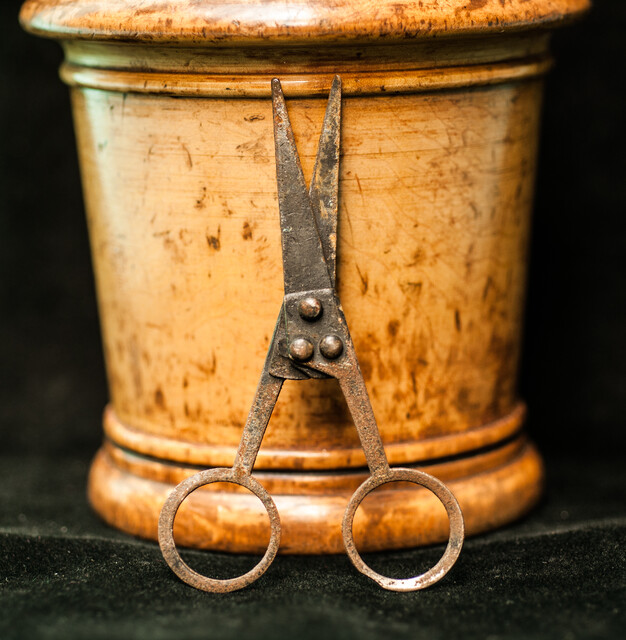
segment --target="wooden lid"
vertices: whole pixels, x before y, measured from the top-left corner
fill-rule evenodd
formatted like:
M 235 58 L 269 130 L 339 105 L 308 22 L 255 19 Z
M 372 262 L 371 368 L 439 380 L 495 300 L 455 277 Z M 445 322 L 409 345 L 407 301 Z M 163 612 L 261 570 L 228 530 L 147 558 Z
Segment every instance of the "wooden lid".
M 352 41 L 384 41 L 472 35 L 494 34 L 557 26 L 576 17 L 589 8 L 590 0 L 237 0 L 27 0 L 21 9 L 20 20 L 25 29 L 43 36 L 66 39 L 166 42 L 186 44 L 232 45 L 275 43 L 296 44 L 315 39 L 329 42 Z

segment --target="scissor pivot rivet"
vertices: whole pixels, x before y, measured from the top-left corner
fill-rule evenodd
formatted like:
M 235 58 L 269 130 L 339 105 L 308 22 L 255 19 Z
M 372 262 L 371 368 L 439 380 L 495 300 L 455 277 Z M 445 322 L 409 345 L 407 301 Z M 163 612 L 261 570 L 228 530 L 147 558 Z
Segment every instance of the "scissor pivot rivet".
M 289 348 L 289 354 L 295 361 L 304 362 L 308 360 L 312 357 L 314 350 L 314 346 L 311 341 L 304 337 L 298 337 L 291 341 Z
M 321 301 L 315 297 L 309 296 L 299 301 L 298 308 L 299 315 L 305 320 L 312 321 L 320 317 L 323 309 Z
M 339 357 L 343 351 L 344 347 L 342 340 L 337 335 L 326 335 L 320 342 L 319 346 L 321 354 L 328 359 L 335 359 Z

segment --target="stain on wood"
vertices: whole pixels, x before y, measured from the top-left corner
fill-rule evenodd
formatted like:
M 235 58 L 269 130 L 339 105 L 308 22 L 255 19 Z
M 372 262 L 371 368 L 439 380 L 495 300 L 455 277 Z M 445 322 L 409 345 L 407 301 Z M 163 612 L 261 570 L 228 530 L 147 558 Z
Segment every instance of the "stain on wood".
M 161 388 L 157 388 L 157 389 L 154 394 L 154 400 L 155 404 L 159 409 L 163 410 L 166 408 L 165 404 L 165 400 L 163 392 Z
M 219 251 L 221 248 L 221 243 L 220 239 L 221 233 L 221 226 L 218 226 L 217 233 L 216 235 L 210 235 L 207 231 L 205 236 L 208 245 L 211 250 L 215 251 Z
M 242 238 L 245 240 L 252 240 L 253 235 L 252 232 L 252 228 L 249 222 L 247 220 L 243 222 L 242 234 Z

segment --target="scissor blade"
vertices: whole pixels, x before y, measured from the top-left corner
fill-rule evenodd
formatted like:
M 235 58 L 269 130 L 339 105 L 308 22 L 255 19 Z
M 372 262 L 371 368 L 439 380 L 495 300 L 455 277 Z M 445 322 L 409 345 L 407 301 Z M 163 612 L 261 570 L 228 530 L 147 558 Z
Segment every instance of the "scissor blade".
M 335 76 L 330 93 L 322 130 L 320 137 L 315 165 L 309 191 L 310 199 L 323 249 L 327 267 L 333 286 L 335 285 L 336 273 L 338 202 L 340 140 L 341 100 L 341 81 L 339 76 Z
M 273 79 L 272 86 L 276 166 L 281 229 L 285 294 L 314 289 L 332 288 L 331 281 L 301 166 L 279 79 Z

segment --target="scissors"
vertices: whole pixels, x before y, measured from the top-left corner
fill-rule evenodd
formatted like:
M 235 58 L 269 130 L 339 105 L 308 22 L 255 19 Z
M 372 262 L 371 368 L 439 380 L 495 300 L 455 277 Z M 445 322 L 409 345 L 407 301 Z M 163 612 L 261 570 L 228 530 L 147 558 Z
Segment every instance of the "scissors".
M 280 544 L 281 530 L 279 513 L 270 495 L 251 474 L 265 431 L 285 380 L 301 380 L 330 377 L 337 379 L 355 424 L 371 475 L 357 489 L 347 505 L 342 524 L 342 533 L 346 552 L 356 569 L 386 589 L 396 591 L 414 591 L 430 586 L 442 578 L 452 567 L 460 554 L 464 538 L 464 521 L 458 502 L 445 484 L 427 473 L 409 468 L 390 468 L 344 314 L 335 288 L 341 103 L 341 79 L 335 77 L 331 88 L 311 183 L 308 193 L 279 79 L 272 80 L 273 118 L 285 294 L 265 362 L 232 468 L 213 468 L 199 472 L 180 483 L 167 498 L 161 511 L 158 528 L 159 544 L 165 560 L 178 577 L 193 587 L 210 592 L 231 592 L 247 586 L 262 576 L 276 556 Z M 358 507 L 367 494 L 383 484 L 399 481 L 414 483 L 432 491 L 446 508 L 450 526 L 448 544 L 439 562 L 424 574 L 405 579 L 394 579 L 379 574 L 366 565 L 356 548 L 353 536 L 353 520 Z M 270 539 L 267 550 L 258 564 L 244 575 L 230 579 L 216 579 L 204 576 L 191 569 L 180 557 L 173 536 L 174 519 L 181 504 L 195 489 L 216 482 L 230 482 L 246 488 L 259 498 L 269 515 Z

